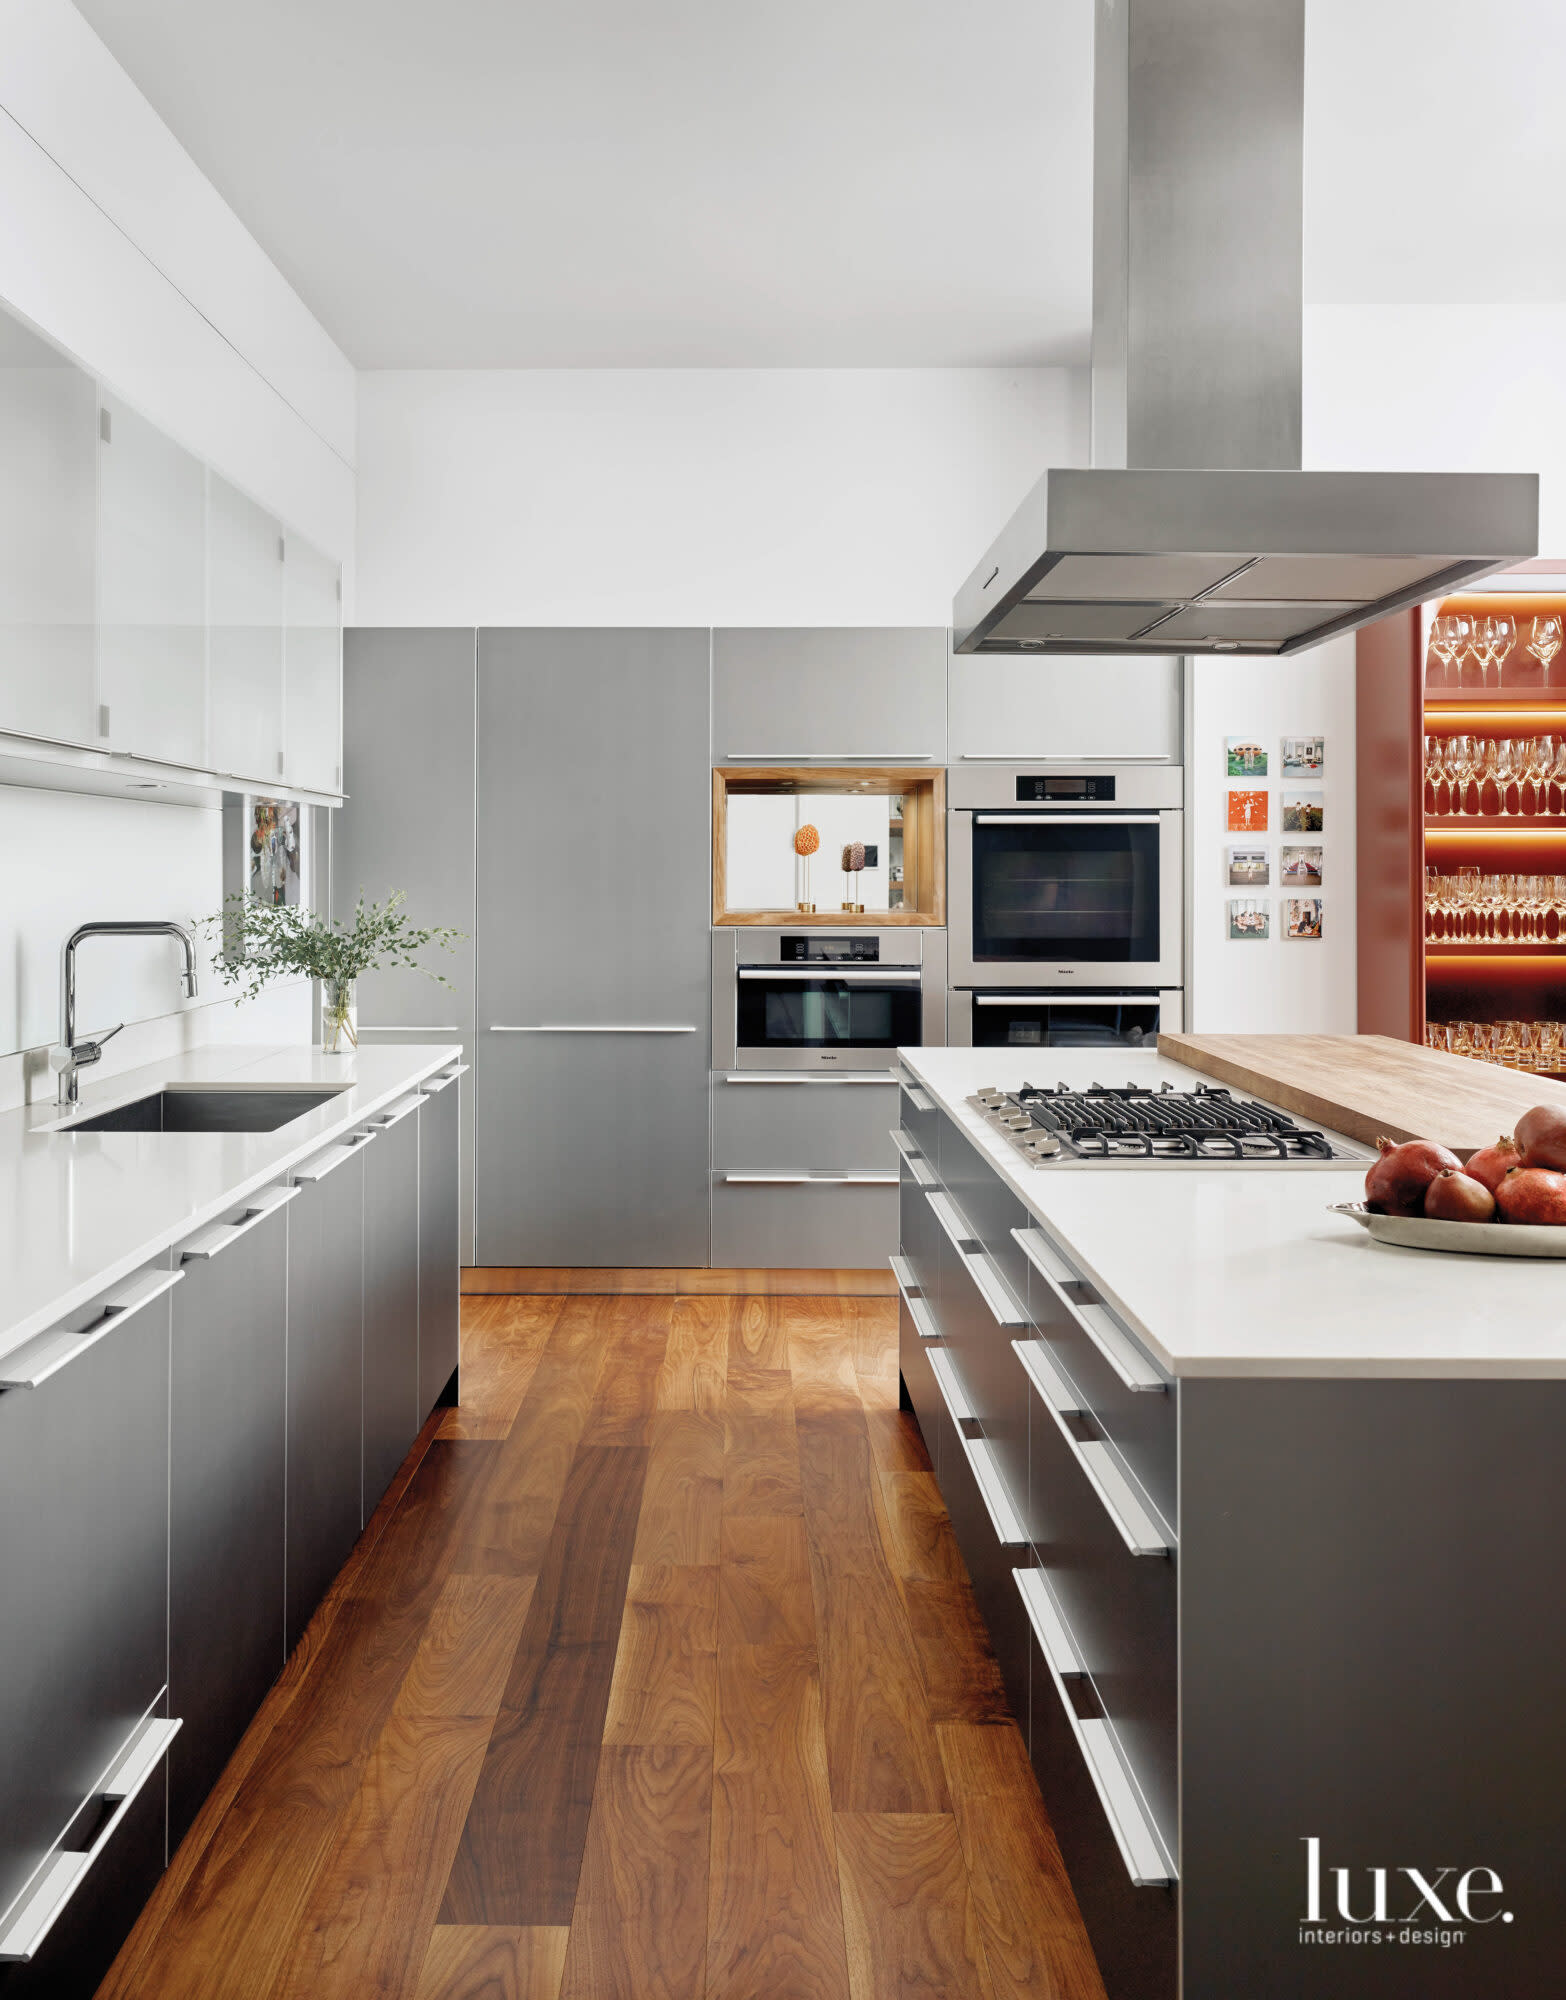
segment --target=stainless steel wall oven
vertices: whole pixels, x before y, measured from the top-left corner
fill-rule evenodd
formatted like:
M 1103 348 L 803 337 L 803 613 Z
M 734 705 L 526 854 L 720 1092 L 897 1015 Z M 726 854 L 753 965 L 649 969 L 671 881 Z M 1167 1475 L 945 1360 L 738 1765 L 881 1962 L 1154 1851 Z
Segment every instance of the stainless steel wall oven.
M 858 1070 L 892 1067 L 896 1048 L 944 1042 L 945 934 L 937 929 L 905 927 L 882 930 L 752 931 L 740 928 L 713 931 L 713 1066 L 717 1068 Z

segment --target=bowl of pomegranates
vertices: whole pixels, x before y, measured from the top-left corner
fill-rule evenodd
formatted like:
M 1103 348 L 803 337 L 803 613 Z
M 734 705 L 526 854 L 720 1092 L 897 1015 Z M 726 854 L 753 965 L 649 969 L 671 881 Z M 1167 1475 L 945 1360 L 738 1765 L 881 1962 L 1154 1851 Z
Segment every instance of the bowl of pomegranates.
M 1333 1206 L 1364 1227 L 1378 1240 L 1412 1248 L 1513 1257 L 1566 1257 L 1566 1110 L 1540 1105 L 1523 1115 L 1513 1135 L 1504 1135 L 1463 1162 L 1447 1148 L 1429 1140 L 1378 1141 L 1378 1157 L 1367 1172 L 1364 1202 Z

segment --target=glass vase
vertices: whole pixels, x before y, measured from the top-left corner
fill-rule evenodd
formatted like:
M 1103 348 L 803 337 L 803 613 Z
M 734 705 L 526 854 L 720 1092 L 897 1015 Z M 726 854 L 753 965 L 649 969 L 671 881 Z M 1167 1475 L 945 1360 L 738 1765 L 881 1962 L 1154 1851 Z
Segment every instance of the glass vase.
M 321 1044 L 324 1054 L 347 1054 L 357 1047 L 357 997 L 356 980 L 329 980 L 321 981 Z

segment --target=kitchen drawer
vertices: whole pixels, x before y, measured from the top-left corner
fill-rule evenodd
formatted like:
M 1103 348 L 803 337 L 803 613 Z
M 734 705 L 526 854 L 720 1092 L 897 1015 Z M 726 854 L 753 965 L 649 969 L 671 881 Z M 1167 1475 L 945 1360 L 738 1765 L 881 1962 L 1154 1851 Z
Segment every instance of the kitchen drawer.
M 717 1170 L 773 1169 L 801 1171 L 839 1169 L 895 1171 L 898 1159 L 889 1132 L 897 1121 L 898 1086 L 889 1074 L 880 1079 L 820 1078 L 784 1072 L 719 1073 L 712 1075 L 712 1162 Z
M 899 1368 L 908 1399 L 934 1469 L 939 1477 L 940 1417 L 939 1391 L 929 1357 L 928 1345 L 920 1326 L 919 1299 L 904 1288 L 899 1301 Z
M 717 1268 L 837 1268 L 886 1270 L 888 1257 L 896 1251 L 898 1232 L 898 1184 L 894 1173 L 878 1171 L 874 1176 L 851 1177 L 801 1174 L 715 1173 L 712 1194 L 712 1263 Z
M 1053 1360 L 1169 1524 L 1177 1530 L 1177 1389 L 1076 1272 L 1068 1257 L 1031 1218 L 1015 1240 L 1030 1264 L 1027 1295 L 1030 1317 Z
M 0 1395 L 0 1571 L 3 1576 L 0 1666 L 0 1917 L 11 1908 L 161 1695 L 166 1681 L 169 1438 L 170 1298 L 184 1287 L 171 1271 L 152 1267 L 119 1285 L 54 1329 L 6 1356 L 0 1370 L 8 1385 Z
M 929 1172 L 921 1157 L 917 1164 L 927 1179 L 916 1178 L 913 1163 L 902 1160 L 899 1190 L 899 1252 L 907 1261 L 916 1283 L 928 1295 L 932 1314 L 935 1310 L 939 1281 L 939 1253 L 943 1235 L 925 1195 Z
M 1131 1553 L 1113 1507 L 1126 1522 L 1127 1488 L 1104 1481 L 1104 1461 L 1083 1456 L 1068 1439 L 1049 1407 L 1060 1400 L 1057 1375 L 1046 1394 L 1034 1385 L 1029 1404 L 1030 1470 L 1026 1513 L 1039 1561 L 1077 1655 L 1142 1791 L 1167 1849 L 1173 1854 L 1177 1844 L 1177 1553 Z M 1155 1531 L 1160 1524 L 1150 1512 L 1145 1519 Z M 1068 1429 L 1087 1432 L 1068 1418 Z M 1142 1531 L 1144 1544 L 1159 1537 Z
M 898 1073 L 898 1117 L 892 1122 L 900 1124 L 912 1142 L 927 1159 L 936 1173 L 940 1171 L 939 1142 L 943 1116 L 930 1094 L 900 1067 Z
M 1019 1300 L 1026 1299 L 1030 1266 L 1013 1232 L 1031 1222 L 1031 1215 L 989 1162 L 951 1119 L 942 1112 L 938 1142 L 941 1184 L 968 1226 L 971 1237 L 980 1244 L 1012 1294 Z

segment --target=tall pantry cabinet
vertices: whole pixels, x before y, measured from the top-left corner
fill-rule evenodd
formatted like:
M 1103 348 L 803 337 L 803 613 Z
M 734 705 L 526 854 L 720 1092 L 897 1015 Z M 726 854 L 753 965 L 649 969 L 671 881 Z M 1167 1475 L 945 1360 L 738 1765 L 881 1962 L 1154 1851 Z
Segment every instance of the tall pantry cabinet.
M 707 1109 L 710 850 L 708 755 L 709 642 L 706 630 L 530 629 L 479 632 L 477 1261 L 484 1265 L 704 1265 L 708 1255 Z

